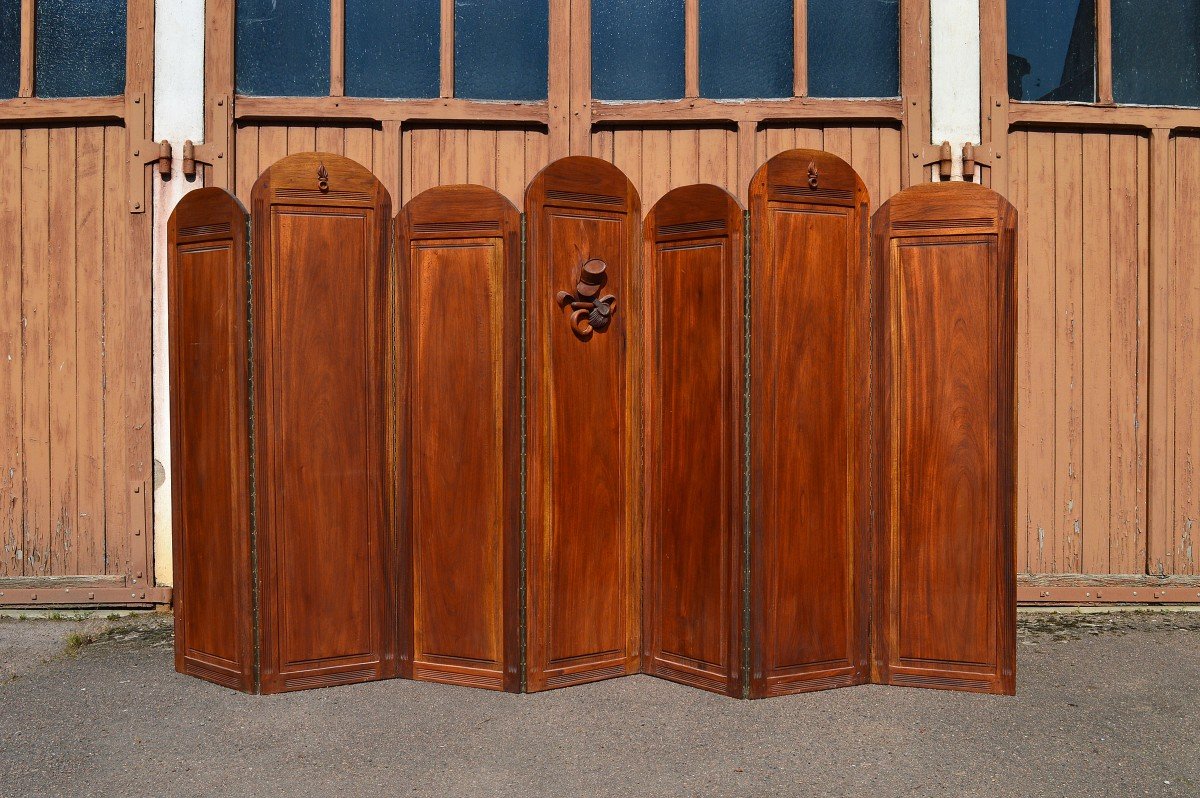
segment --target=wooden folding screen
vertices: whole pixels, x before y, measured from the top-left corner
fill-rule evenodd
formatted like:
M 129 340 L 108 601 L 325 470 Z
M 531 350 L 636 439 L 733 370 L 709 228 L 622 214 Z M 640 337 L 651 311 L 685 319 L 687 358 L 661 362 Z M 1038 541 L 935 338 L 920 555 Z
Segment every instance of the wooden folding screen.
M 738 201 L 716 185 L 695 185 L 675 189 L 664 196 L 646 216 L 643 259 L 647 289 L 645 323 L 645 508 L 644 671 L 715 692 L 741 696 L 743 544 L 743 462 L 744 218 Z
M 261 686 L 264 693 L 396 676 L 395 561 L 388 451 L 391 393 L 388 304 L 390 198 L 380 182 L 362 166 L 337 154 L 311 153 L 286 157 L 261 174 L 252 191 L 256 514 L 261 611 Z
M 175 632 L 175 667 L 179 671 L 243 691 L 255 690 L 251 552 L 247 288 L 247 214 L 237 199 L 220 188 L 203 188 L 185 195 L 169 219 L 168 306 L 170 349 L 173 541 Z
M 641 550 L 639 543 L 640 450 L 638 439 L 638 261 L 640 202 L 631 182 L 613 164 L 591 157 L 570 157 L 552 163 L 535 177 L 526 194 L 527 232 L 528 381 L 527 688 L 534 691 L 637 672 L 640 646 L 639 590 Z
M 521 342 L 521 246 L 519 213 L 503 196 L 486 187 L 464 185 L 433 188 L 412 199 L 398 216 L 396 228 L 399 267 L 397 352 L 403 375 L 397 397 L 401 427 L 401 564 L 404 671 L 414 678 L 511 691 L 520 690 L 519 594 L 521 465 L 520 372 Z
M 1015 687 L 1015 553 L 1013 531 L 1015 461 L 1014 340 L 1015 211 L 999 194 L 974 184 L 946 183 L 911 188 L 894 197 L 877 212 L 873 225 L 879 291 L 875 327 L 877 377 L 876 574 L 873 680 L 893 684 L 1013 694 Z
M 752 236 L 751 307 L 750 483 L 751 487 L 751 695 L 762 696 L 849 685 L 867 680 L 866 531 L 869 525 L 869 342 L 868 195 L 861 180 L 848 164 L 827 152 L 793 149 L 769 160 L 752 179 L 750 190 Z

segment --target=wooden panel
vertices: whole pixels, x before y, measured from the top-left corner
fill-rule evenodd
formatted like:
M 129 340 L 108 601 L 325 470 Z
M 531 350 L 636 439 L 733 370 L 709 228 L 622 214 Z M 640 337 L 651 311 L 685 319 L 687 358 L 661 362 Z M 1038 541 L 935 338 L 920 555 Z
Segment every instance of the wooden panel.
M 142 588 L 151 584 L 148 479 L 151 462 L 149 418 L 150 331 L 149 326 L 150 247 L 147 215 L 128 213 L 126 133 L 121 125 L 64 125 L 52 127 L 7 127 L 0 131 L 0 172 L 14 176 L 11 189 L 0 200 L 0 239 L 12 245 L 0 291 L 0 520 L 0 579 L 110 576 L 113 584 L 137 590 L 119 594 L 137 602 Z M 37 604 L 89 600 L 62 587 L 38 590 Z M 0 585 L 0 605 L 30 600 L 12 584 Z
M 251 559 L 248 343 L 248 279 L 247 214 L 239 202 L 221 188 L 202 188 L 185 195 L 172 213 L 168 225 L 168 314 L 170 330 L 170 365 L 175 643 L 175 670 L 248 692 L 255 689 Z
M 743 214 L 740 204 L 726 191 L 710 185 L 692 185 L 671 190 L 652 208 L 645 221 L 646 315 L 646 545 L 644 593 L 646 672 L 698 687 L 741 697 L 743 469 Z
M 556 161 L 536 176 L 526 195 L 528 255 L 528 599 L 527 687 L 534 691 L 635 672 L 639 664 L 639 636 L 638 453 L 638 290 L 639 197 L 621 171 L 602 160 L 579 156 Z M 562 307 L 557 297 L 563 291 L 578 298 L 583 265 L 593 258 L 605 263 L 604 284 L 596 299 L 613 296 L 617 299 L 608 327 L 591 330 L 586 311 Z
M 1010 134 L 1010 196 L 1023 222 L 1018 234 L 1018 401 L 1019 405 L 1017 537 L 1019 569 L 1035 573 L 1146 573 L 1147 400 L 1148 303 L 1145 297 L 1149 255 L 1146 218 L 1148 158 L 1146 137 L 1132 133 L 1019 130 Z
M 521 326 L 520 219 L 515 207 L 497 192 L 476 185 L 432 188 L 411 199 L 397 220 L 397 251 L 401 258 L 398 298 L 404 310 L 396 340 L 407 375 L 400 397 L 405 455 L 401 507 L 407 511 L 404 561 L 412 564 L 402 618 L 408 632 L 412 675 L 419 679 L 513 691 L 520 690 L 519 594 L 521 465 L 520 388 Z
M 751 695 L 762 696 L 856 684 L 867 677 L 865 548 L 858 541 L 868 521 L 869 283 L 867 236 L 868 195 L 860 178 L 844 160 L 816 150 L 788 150 L 768 161 L 751 182 L 752 254 L 751 277 L 751 579 L 752 647 Z
M 877 431 L 874 663 L 873 680 L 889 684 L 1012 694 L 1015 689 L 1015 552 L 1012 529 L 1015 469 L 1014 325 L 1015 215 L 1011 206 L 992 190 L 966 183 L 940 183 L 910 188 L 883 206 L 874 219 L 879 291 L 876 317 Z
M 300 154 L 274 164 L 253 186 L 254 252 L 254 316 L 257 497 L 261 607 L 261 683 L 264 693 L 380 678 L 396 674 L 394 556 L 387 496 L 391 489 L 387 463 L 389 376 L 387 279 L 389 244 L 390 199 L 379 181 L 357 163 L 333 154 Z

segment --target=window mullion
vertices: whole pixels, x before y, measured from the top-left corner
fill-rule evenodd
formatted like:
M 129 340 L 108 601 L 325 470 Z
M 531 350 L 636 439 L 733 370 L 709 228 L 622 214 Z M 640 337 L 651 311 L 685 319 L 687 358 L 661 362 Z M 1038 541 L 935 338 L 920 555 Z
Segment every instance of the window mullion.
M 35 0 L 22 0 L 21 9 L 21 22 L 19 86 L 18 97 L 32 97 L 34 90 L 35 8 Z
M 793 95 L 797 97 L 805 97 L 808 93 L 808 76 L 807 71 L 808 51 L 807 28 L 807 0 L 794 0 L 793 20 L 794 34 Z
M 345 82 L 345 0 L 331 0 L 330 17 L 330 96 L 344 96 Z
M 1111 0 L 1096 0 L 1097 80 L 1097 100 L 1103 104 L 1113 104 L 1112 48 Z
M 699 0 L 685 0 L 685 96 L 689 98 L 698 97 L 700 93 L 699 62 L 700 15 L 699 8 Z
M 441 35 L 440 54 L 440 95 L 444 98 L 454 97 L 454 20 L 455 4 L 454 0 L 441 0 L 441 10 L 440 31 Z

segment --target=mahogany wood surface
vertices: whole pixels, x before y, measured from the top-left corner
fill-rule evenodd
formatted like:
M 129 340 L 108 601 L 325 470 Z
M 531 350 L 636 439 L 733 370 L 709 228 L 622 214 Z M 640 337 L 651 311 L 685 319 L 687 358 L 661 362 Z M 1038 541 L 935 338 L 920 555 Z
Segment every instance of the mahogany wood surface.
M 775 156 L 758 171 L 750 185 L 752 224 L 751 297 L 751 433 L 750 456 L 751 508 L 751 695 L 757 697 L 850 685 L 867 680 L 866 538 L 869 527 L 869 331 L 870 295 L 867 236 L 869 198 L 861 179 L 847 163 L 827 152 L 797 149 Z
M 1013 531 L 1015 467 L 1014 337 L 1015 211 L 999 194 L 978 185 L 954 182 L 909 188 L 880 208 L 873 223 L 877 269 L 878 309 L 875 322 L 877 394 L 874 680 L 889 684 L 1013 694 L 1015 687 L 1015 551 Z
M 176 670 L 246 692 L 255 690 L 251 553 L 248 346 L 247 298 L 248 284 L 247 214 L 239 201 L 221 188 L 202 188 L 183 196 L 168 222 L 168 308 L 170 351 L 173 545 Z
M 743 295 L 744 223 L 742 207 L 731 194 L 714 185 L 691 185 L 668 192 L 647 215 L 644 226 L 646 419 L 644 605 L 644 670 L 648 673 L 716 692 L 741 696 L 742 606 L 744 319 Z
M 388 305 L 390 197 L 372 173 L 349 159 L 329 153 L 304 153 L 280 160 L 261 175 L 253 188 L 256 511 L 260 570 L 262 691 L 273 692 L 396 676 L 395 556 L 388 496 L 392 490 L 388 452 L 391 391 Z
M 408 202 L 396 220 L 399 326 L 395 340 L 403 377 L 398 397 L 401 425 L 401 543 L 404 592 L 401 610 L 406 670 L 419 679 L 513 691 L 520 690 L 519 590 L 520 566 L 521 427 L 520 412 L 521 296 L 520 216 L 502 195 L 481 186 L 455 185 L 429 189 Z
M 527 552 L 527 689 L 535 691 L 636 672 L 639 666 L 640 628 L 640 509 L 638 349 L 640 202 L 631 183 L 620 170 L 603 160 L 579 156 L 555 161 L 536 175 L 527 192 L 528 423 Z M 560 291 L 581 302 L 596 286 L 583 285 L 585 263 L 599 260 L 604 265 L 602 283 L 593 298 L 616 297 L 609 325 L 601 330 L 558 300 Z

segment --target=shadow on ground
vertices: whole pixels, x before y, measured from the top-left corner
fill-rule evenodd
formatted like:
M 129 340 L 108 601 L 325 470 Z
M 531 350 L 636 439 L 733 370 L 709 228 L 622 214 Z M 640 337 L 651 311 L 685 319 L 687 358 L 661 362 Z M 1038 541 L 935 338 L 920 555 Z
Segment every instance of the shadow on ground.
M 169 615 L 81 622 L 0 620 L 0 796 L 22 798 L 92 796 L 592 796 L 848 796 L 885 797 L 1199 796 L 1200 778 L 1200 613 L 1023 614 L 1019 639 L 1018 697 L 1008 698 L 872 686 L 751 702 L 723 698 L 647 677 L 634 677 L 537 695 L 516 696 L 403 681 L 347 686 L 272 697 L 249 697 L 173 673 Z

